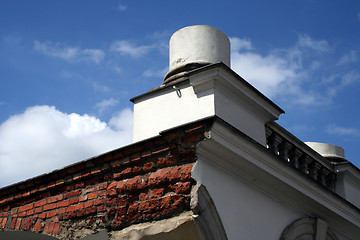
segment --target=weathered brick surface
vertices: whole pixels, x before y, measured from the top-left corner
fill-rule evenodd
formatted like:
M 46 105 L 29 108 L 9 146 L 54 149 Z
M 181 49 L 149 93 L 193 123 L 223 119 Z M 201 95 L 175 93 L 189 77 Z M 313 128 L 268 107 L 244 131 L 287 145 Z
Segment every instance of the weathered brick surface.
M 67 233 L 69 224 L 84 219 L 88 221 L 89 227 L 97 228 L 120 229 L 132 224 L 160 219 L 172 216 L 190 208 L 190 192 L 194 182 L 191 176 L 191 170 L 196 160 L 196 144 L 203 140 L 204 132 L 210 122 L 204 121 L 170 131 L 162 136 L 110 152 L 97 157 L 33 179 L 7 188 L 0 189 L 0 230 L 7 229 L 38 232 L 54 236 L 62 239 L 71 238 L 71 233 Z

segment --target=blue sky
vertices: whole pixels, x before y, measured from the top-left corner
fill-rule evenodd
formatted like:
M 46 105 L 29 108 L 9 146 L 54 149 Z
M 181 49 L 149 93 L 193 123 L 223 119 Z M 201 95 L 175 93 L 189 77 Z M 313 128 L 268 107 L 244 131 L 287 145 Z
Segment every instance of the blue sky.
M 221 30 L 232 40 L 232 68 L 287 112 L 280 117 L 279 123 L 303 141 L 316 141 L 339 145 L 345 149 L 346 158 L 359 167 L 360 113 L 359 103 L 360 81 L 360 2 L 355 0 L 341 1 L 294 0 L 214 1 L 110 1 L 13 1 L 4 0 L 0 5 L 0 187 L 17 182 L 130 143 L 132 123 L 132 104 L 129 99 L 161 84 L 163 77 L 168 70 L 168 41 L 174 31 L 189 25 L 204 24 L 213 26 Z

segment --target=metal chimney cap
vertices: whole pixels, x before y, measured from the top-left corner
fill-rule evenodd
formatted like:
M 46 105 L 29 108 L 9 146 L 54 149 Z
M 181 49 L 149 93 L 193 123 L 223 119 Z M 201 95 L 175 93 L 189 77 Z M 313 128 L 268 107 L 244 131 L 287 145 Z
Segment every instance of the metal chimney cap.
M 316 142 L 305 142 L 305 144 L 306 144 L 317 152 L 321 155 L 326 158 L 337 160 L 346 160 L 345 157 L 344 149 L 338 146 L 331 144 L 322 143 Z
M 230 67 L 230 42 L 228 37 L 221 31 L 211 26 L 205 25 L 195 25 L 180 29 L 173 34 L 170 40 L 169 47 L 169 72 L 166 74 L 164 82 L 170 77 L 176 74 L 189 71 L 202 66 L 210 64 L 222 62 Z

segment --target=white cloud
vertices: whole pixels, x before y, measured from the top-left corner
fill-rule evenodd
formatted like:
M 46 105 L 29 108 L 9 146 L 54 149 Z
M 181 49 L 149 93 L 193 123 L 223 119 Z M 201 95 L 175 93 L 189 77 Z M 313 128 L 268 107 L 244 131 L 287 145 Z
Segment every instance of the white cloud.
M 128 7 L 124 5 L 119 3 L 117 6 L 117 9 L 120 11 L 125 11 L 127 8 Z
M 145 71 L 142 75 L 142 76 L 147 77 L 158 77 L 163 78 L 169 70 L 169 67 L 165 67 L 165 68 L 157 70 L 155 70 L 149 69 Z
M 42 53 L 42 54 L 62 59 L 69 62 L 76 62 L 87 61 L 92 62 L 97 64 L 104 60 L 105 54 L 103 50 L 97 49 L 79 49 L 81 48 L 63 46 L 58 43 L 53 43 L 49 41 L 42 43 L 38 41 L 34 41 L 34 50 Z
M 327 41 L 323 40 L 315 40 L 309 37 L 308 35 L 304 34 L 299 36 L 298 43 L 299 46 L 302 47 L 313 49 L 313 50 L 321 52 L 329 51 L 330 49 L 330 47 Z
M 99 102 L 95 104 L 95 108 L 98 109 L 100 115 L 105 111 L 110 108 L 115 106 L 119 104 L 119 100 L 117 99 L 112 98 L 108 99 L 105 99 L 100 102 Z
M 109 92 L 110 90 L 111 89 L 102 83 L 96 82 L 95 80 L 92 85 L 95 91 L 100 92 Z
M 356 128 L 351 128 L 334 125 L 331 125 L 327 127 L 326 131 L 330 134 L 334 135 L 351 136 L 359 136 L 360 134 L 360 130 Z
M 266 96 L 270 98 L 276 98 L 285 102 L 290 105 L 307 106 L 311 105 L 316 106 L 329 104 L 339 91 L 345 87 L 360 81 L 360 75 L 358 71 L 354 70 L 347 72 L 342 70 L 335 71 L 337 64 L 334 60 L 331 64 L 328 58 L 331 47 L 326 40 L 315 40 L 306 35 L 299 35 L 298 41 L 291 47 L 283 49 L 275 49 L 267 54 L 262 54 L 258 52 L 249 39 L 231 38 L 232 47 L 231 58 L 231 68 L 244 78 Z M 350 54 L 348 57 L 344 58 L 343 63 L 350 60 L 354 61 L 354 54 Z
M 252 44 L 250 40 L 248 39 L 243 39 L 235 37 L 231 37 L 230 39 L 231 45 L 231 50 L 237 52 L 235 51 L 247 50 L 251 50 L 252 48 Z
M 99 49 L 84 49 L 82 52 L 84 56 L 83 57 L 84 59 L 88 59 L 88 60 L 92 61 L 97 64 L 104 60 L 105 55 L 104 51 L 103 51 Z
M 351 52 L 347 54 L 342 57 L 341 58 L 337 64 L 338 65 L 345 65 L 345 64 L 357 62 L 358 58 L 357 53 L 355 51 L 351 51 Z
M 0 187 L 41 174 L 113 149 L 118 148 L 131 142 L 132 128 L 132 110 L 126 108 L 120 112 L 115 114 L 108 123 L 103 122 L 95 117 L 87 115 L 81 115 L 74 113 L 68 114 L 60 111 L 51 106 L 35 106 L 27 109 L 24 113 L 13 116 L 8 119 L 0 125 Z
M 111 44 L 110 49 L 112 51 L 117 52 L 122 55 L 126 55 L 130 56 L 134 58 L 138 58 L 143 56 L 147 54 L 153 47 L 154 46 L 145 45 L 137 46 L 133 43 L 129 41 L 125 40 L 119 40 L 115 41 Z

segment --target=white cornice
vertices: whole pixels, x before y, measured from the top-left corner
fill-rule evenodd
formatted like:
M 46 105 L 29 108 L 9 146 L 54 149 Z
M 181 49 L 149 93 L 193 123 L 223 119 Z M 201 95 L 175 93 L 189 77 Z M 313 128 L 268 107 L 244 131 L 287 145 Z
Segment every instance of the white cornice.
M 306 176 L 282 162 L 273 155 L 264 147 L 250 139 L 221 121 L 217 120 L 214 124 L 211 130 L 211 138 L 200 143 L 197 150 L 199 158 L 203 159 L 244 181 L 274 198 L 289 206 L 305 213 L 320 217 L 327 221 L 331 226 L 342 230 L 343 234 L 353 238 L 360 235 L 360 211 L 355 207 L 339 196 L 318 184 L 307 176 Z

